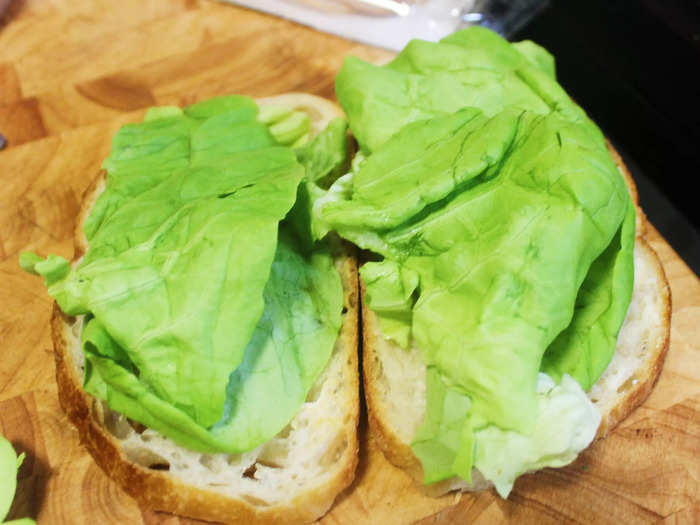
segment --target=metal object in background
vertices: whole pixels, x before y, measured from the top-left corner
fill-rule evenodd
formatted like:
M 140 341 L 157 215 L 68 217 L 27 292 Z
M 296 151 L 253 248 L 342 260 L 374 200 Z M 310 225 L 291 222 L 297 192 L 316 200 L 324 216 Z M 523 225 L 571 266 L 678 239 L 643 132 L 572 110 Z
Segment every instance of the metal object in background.
M 547 4 L 547 0 L 337 0 L 223 0 L 289 19 L 316 29 L 368 44 L 399 51 L 413 38 L 435 41 L 459 29 L 472 25 L 484 25 L 508 37 L 529 21 L 535 14 Z

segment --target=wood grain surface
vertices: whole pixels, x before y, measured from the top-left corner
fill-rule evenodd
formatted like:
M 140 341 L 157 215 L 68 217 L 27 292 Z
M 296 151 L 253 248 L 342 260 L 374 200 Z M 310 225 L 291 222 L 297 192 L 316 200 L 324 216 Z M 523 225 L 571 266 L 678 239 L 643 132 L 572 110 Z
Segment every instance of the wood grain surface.
M 46 524 L 182 524 L 194 521 L 141 508 L 102 473 L 78 442 L 77 435 L 58 406 L 49 328 L 51 302 L 39 279 L 20 272 L 16 258 L 22 249 L 71 256 L 73 225 L 82 193 L 109 150 L 111 136 L 124 123 L 138 119 L 146 107 L 156 104 L 187 104 L 213 95 L 237 93 L 259 96 L 297 90 L 333 98 L 333 78 L 347 53 L 377 61 L 387 60 L 389 54 L 258 13 L 206 0 L 98 0 L 79 2 L 52 0 L 14 0 L 0 24 L 0 131 L 8 140 L 0 158 L 0 431 L 27 457 L 20 470 L 18 492 L 9 517 L 31 516 Z M 404 473 L 390 466 L 369 441 L 363 422 L 361 460 L 355 481 L 321 522 L 326 524 L 483 523 L 700 523 L 700 281 L 653 228 L 648 237 L 664 264 L 673 293 L 671 347 L 660 381 L 648 400 L 605 440 L 596 443 L 568 467 L 521 477 L 508 501 L 499 499 L 492 492 L 435 499 L 424 496 Z

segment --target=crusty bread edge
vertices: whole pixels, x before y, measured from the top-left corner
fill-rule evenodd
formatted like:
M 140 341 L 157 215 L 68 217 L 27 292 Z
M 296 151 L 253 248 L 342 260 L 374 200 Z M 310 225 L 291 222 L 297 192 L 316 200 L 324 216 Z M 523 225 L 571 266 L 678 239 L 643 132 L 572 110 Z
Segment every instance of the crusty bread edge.
M 389 426 L 385 423 L 387 419 L 383 413 L 380 393 L 378 387 L 378 379 L 382 373 L 380 360 L 377 353 L 373 335 L 378 332 L 376 324 L 378 320 L 369 309 L 365 296 L 366 288 L 360 276 L 360 297 L 362 328 L 362 355 L 363 385 L 370 437 L 388 460 L 392 464 L 407 471 L 413 478 L 422 483 L 423 477 L 422 466 L 409 445 L 402 441 Z
M 359 296 L 356 260 L 349 245 L 343 244 L 346 254 L 341 256 L 341 280 L 343 285 L 345 314 L 339 336 L 348 352 L 344 363 L 344 374 L 351 383 L 350 388 L 353 393 L 343 431 L 347 444 L 343 453 L 336 463 L 342 466 L 332 478 L 322 485 L 303 492 L 285 504 L 257 508 L 245 501 L 187 485 L 160 471 L 149 469 L 135 463 L 127 458 L 118 441 L 101 423 L 101 409 L 99 401 L 85 392 L 68 349 L 66 334 L 73 319 L 65 315 L 54 301 L 51 322 L 59 402 L 69 419 L 77 429 L 81 441 L 93 457 L 98 466 L 127 493 L 140 503 L 153 509 L 205 520 L 232 523 L 307 523 L 317 519 L 328 511 L 337 495 L 351 484 L 358 463 L 359 443 L 357 432 L 359 417 L 359 381 L 358 364 Z M 106 173 L 102 170 L 86 189 L 76 221 L 74 240 L 74 261 L 82 257 L 87 248 L 82 226 L 98 195 L 104 188 Z M 323 102 L 322 112 L 330 111 L 329 102 L 318 97 L 304 96 L 304 104 L 314 104 L 314 98 Z
M 637 237 L 635 248 L 640 256 L 645 258 L 655 267 L 658 278 L 661 283 L 660 292 L 663 311 L 660 330 L 650 335 L 653 339 L 650 343 L 654 350 L 650 353 L 651 359 L 644 361 L 633 377 L 637 382 L 623 393 L 613 408 L 603 416 L 596 435 L 596 439 L 601 439 L 605 437 L 622 421 L 647 399 L 657 382 L 667 355 L 670 343 L 671 305 L 671 292 L 667 277 L 657 253 L 649 244 L 644 237 Z
M 646 241 L 647 221 L 638 201 L 638 195 L 635 183 L 623 161 L 612 145 L 608 142 L 607 146 L 625 181 L 636 209 L 636 247 L 640 249 L 642 256 L 648 258 L 655 265 L 658 277 L 661 282 L 661 299 L 664 309 L 661 334 L 656 334 L 653 359 L 645 362 L 635 375 L 637 382 L 625 392 L 610 412 L 604 414 L 596 435 L 596 439 L 604 438 L 626 417 L 646 400 L 658 380 L 668 351 L 670 338 L 671 300 L 670 286 L 658 255 Z M 443 494 L 450 488 L 450 479 L 427 486 L 423 484 L 424 475 L 421 463 L 414 454 L 409 444 L 402 441 L 386 422 L 381 401 L 377 378 L 381 376 L 381 364 L 372 334 L 378 333 L 376 316 L 369 310 L 365 296 L 365 286 L 360 277 L 360 294 L 363 350 L 362 362 L 364 395 L 367 409 L 370 438 L 378 447 L 390 463 L 406 471 L 418 484 L 426 494 L 438 496 Z

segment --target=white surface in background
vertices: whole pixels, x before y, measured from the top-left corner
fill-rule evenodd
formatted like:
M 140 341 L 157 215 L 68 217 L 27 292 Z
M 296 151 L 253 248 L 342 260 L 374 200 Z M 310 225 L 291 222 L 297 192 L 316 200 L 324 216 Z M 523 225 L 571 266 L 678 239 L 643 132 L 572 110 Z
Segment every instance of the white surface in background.
M 338 12 L 342 10 L 351 11 L 348 6 L 353 4 L 341 2 L 342 6 L 334 6 L 331 0 L 324 2 L 315 2 L 316 5 L 329 4 L 329 9 L 325 10 L 304 5 L 300 2 L 285 0 L 223 0 L 228 2 L 275 15 L 327 32 L 364 43 L 399 51 L 413 38 L 435 41 L 465 25 L 462 16 L 474 6 L 474 0 L 428 0 L 412 6 L 399 0 L 388 3 L 405 7 L 396 11 L 408 13 L 401 17 L 387 9 L 384 14 L 355 13 Z M 375 2 L 375 6 L 382 5 Z

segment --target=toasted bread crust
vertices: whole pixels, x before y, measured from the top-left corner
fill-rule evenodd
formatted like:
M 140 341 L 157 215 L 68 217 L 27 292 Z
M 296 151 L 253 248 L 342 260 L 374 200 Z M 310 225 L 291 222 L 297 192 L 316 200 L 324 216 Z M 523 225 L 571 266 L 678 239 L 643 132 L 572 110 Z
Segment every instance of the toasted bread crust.
M 620 394 L 612 409 L 602 414 L 602 419 L 596 435 L 596 439 L 604 438 L 635 409 L 644 402 L 651 392 L 659 377 L 669 347 L 671 308 L 671 296 L 670 287 L 658 255 L 646 241 L 647 219 L 639 206 L 636 187 L 628 169 L 615 149 L 608 142 L 608 148 L 626 182 L 636 209 L 637 224 L 635 246 L 636 256 L 642 257 L 654 268 L 659 285 L 657 289 L 662 306 L 662 315 L 656 328 L 647 342 L 650 348 L 648 356 L 634 375 L 635 383 Z M 377 316 L 366 305 L 364 284 L 360 278 L 362 326 L 363 330 L 363 385 L 371 438 L 380 449 L 389 462 L 406 471 L 422 488 L 427 494 L 440 495 L 452 489 L 449 479 L 429 486 L 423 485 L 423 470 L 419 460 L 413 453 L 409 443 L 402 440 L 390 425 L 386 411 L 388 407 L 383 401 L 378 379 L 382 374 L 382 364 L 375 338 L 379 331 Z
M 647 222 L 646 217 L 640 205 L 638 192 L 635 181 L 618 152 L 610 142 L 606 141 L 607 148 L 610 153 L 613 160 L 616 164 L 627 185 L 630 196 L 635 206 L 636 216 L 635 232 L 637 237 L 645 237 L 647 228 L 646 226 Z
M 637 383 L 622 393 L 614 407 L 603 416 L 596 435 L 596 439 L 604 438 L 622 421 L 647 399 L 658 380 L 668 351 L 670 339 L 671 307 L 671 290 L 664 269 L 657 254 L 644 238 L 637 238 L 635 247 L 638 256 L 645 258 L 655 269 L 660 285 L 657 290 L 662 304 L 662 316 L 657 330 L 652 334 L 648 343 L 652 349 L 649 353 L 649 359 L 645 360 L 634 376 Z
M 344 295 L 344 309 L 343 322 L 339 336 L 343 350 L 343 373 L 349 383 L 348 390 L 351 394 L 345 402 L 344 411 L 347 415 L 343 422 L 342 433 L 347 444 L 335 463 L 336 473 L 326 482 L 301 492 L 282 505 L 256 506 L 245 500 L 231 497 L 184 483 L 165 472 L 141 466 L 127 457 L 118 440 L 104 427 L 104 415 L 101 403 L 82 389 L 82 381 L 70 352 L 68 339 L 71 327 L 75 319 L 65 315 L 54 301 L 51 323 L 59 401 L 68 418 L 77 428 L 80 439 L 102 470 L 124 490 L 141 504 L 154 509 L 205 520 L 229 523 L 308 523 L 320 517 L 329 509 L 337 495 L 352 483 L 358 460 L 359 381 L 358 368 L 359 295 L 357 275 L 357 264 L 350 246 L 344 243 L 334 254 L 341 278 Z M 83 256 L 88 248 L 82 226 L 93 204 L 104 188 L 106 173 L 101 171 L 84 193 L 81 209 L 77 218 L 74 240 L 74 262 Z M 318 97 L 305 95 L 299 99 L 305 108 L 317 102 L 321 115 L 331 116 L 335 107 L 335 116 L 342 115 L 338 107 Z M 285 96 L 282 100 L 272 97 L 265 102 L 295 106 L 295 97 Z
M 378 320 L 376 316 L 369 308 L 365 299 L 365 285 L 360 277 L 362 333 L 363 341 L 362 352 L 363 384 L 370 433 L 370 437 L 382 452 L 389 462 L 406 471 L 421 485 L 423 481 L 423 470 L 419 460 L 414 454 L 409 444 L 402 441 L 389 425 L 385 412 L 386 408 L 381 401 L 382 397 L 378 387 L 379 383 L 378 379 L 382 374 L 380 357 L 377 352 L 377 346 L 374 340 L 374 334 L 378 333 Z

